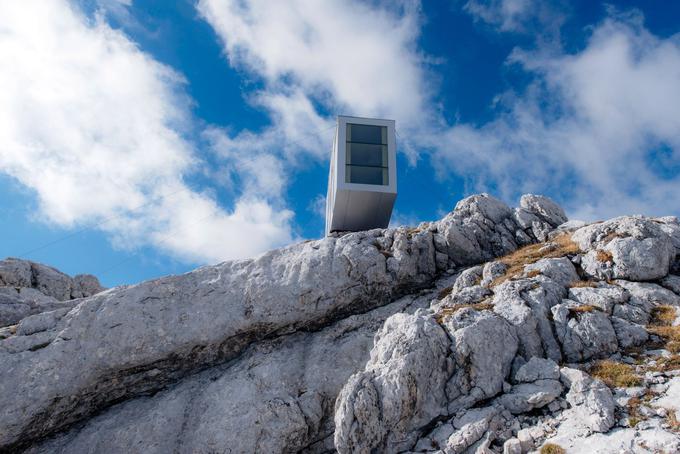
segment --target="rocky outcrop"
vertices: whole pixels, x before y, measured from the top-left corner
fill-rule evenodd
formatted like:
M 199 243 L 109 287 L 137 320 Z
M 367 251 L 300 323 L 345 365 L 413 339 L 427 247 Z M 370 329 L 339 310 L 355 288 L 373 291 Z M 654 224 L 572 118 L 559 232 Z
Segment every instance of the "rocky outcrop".
M 446 402 L 438 401 L 439 408 L 428 412 L 429 422 L 420 418 L 412 425 L 402 419 L 369 437 L 349 439 L 344 432 L 335 430 L 336 449 L 341 452 L 392 452 L 413 450 L 417 452 L 529 452 L 561 429 L 576 439 L 611 431 L 622 413 L 632 417 L 621 424 L 635 425 L 635 410 L 619 408 L 608 385 L 587 373 L 599 359 L 609 359 L 595 370 L 608 380 L 630 386 L 642 378 L 621 360 L 623 354 L 638 354 L 657 332 L 671 340 L 680 333 L 655 328 L 655 323 L 671 327 L 680 304 L 677 295 L 653 282 L 637 282 L 659 279 L 672 289 L 674 279 L 667 275 L 677 257 L 675 234 L 679 225 L 676 219 L 657 220 L 639 217 L 625 218 L 540 235 L 549 240 L 541 247 L 533 246 L 486 265 L 472 267 L 462 272 L 448 295 L 430 306 L 429 317 L 439 323 L 449 335 L 449 347 L 444 358 L 427 358 L 434 364 L 453 364 L 448 380 L 439 376 L 434 384 L 419 388 L 419 382 L 412 381 L 411 395 L 430 393 L 446 384 Z M 362 434 L 366 422 L 347 409 L 353 408 L 361 391 L 368 393 L 361 380 L 369 373 L 368 369 L 349 378 L 354 393 L 341 392 L 336 405 L 336 427 L 342 425 Z M 639 370 L 659 368 L 659 361 L 665 366 L 650 376 L 664 382 L 667 372 L 680 374 L 678 347 L 669 343 L 661 359 L 648 360 Z M 362 401 L 362 415 L 395 407 L 394 395 L 372 387 L 371 399 Z M 371 365 L 370 374 L 395 375 L 408 382 L 398 369 L 386 364 Z M 662 438 L 680 440 L 673 432 L 673 423 L 666 423 Z M 422 409 L 418 399 L 412 399 L 410 405 L 399 399 L 399 408 Z M 421 311 L 419 323 L 424 324 L 427 311 Z M 570 367 L 559 368 L 557 362 L 570 362 Z M 410 328 L 401 324 L 399 330 L 407 333 Z M 410 350 L 401 345 L 396 354 Z M 668 414 L 666 409 L 653 415 Z M 389 443 L 396 439 L 404 444 Z
M 497 257 L 536 239 L 520 227 L 511 209 L 487 194 L 464 199 L 441 221 L 423 224 L 415 229 L 402 228 L 353 233 L 299 244 L 267 253 L 255 259 L 230 262 L 129 287 L 111 289 L 81 301 L 75 309 L 42 325 L 44 330 L 27 336 L 15 335 L 0 343 L 0 361 L 14 379 L 0 382 L 0 404 L 5 410 L 0 416 L 0 446 L 23 446 L 67 427 L 115 403 L 160 390 L 198 371 L 236 360 L 253 344 L 297 332 L 319 330 L 353 314 L 363 313 L 423 288 L 432 287 L 443 273 L 460 265 Z
M 0 261 L 0 327 L 12 325 L 18 322 L 27 316 L 66 307 L 73 307 L 71 300 L 91 296 L 104 290 L 97 278 L 91 275 L 82 274 L 71 277 L 51 267 L 30 261 L 11 258 Z
M 680 278 L 668 273 L 677 268 L 680 225 L 674 218 L 623 217 L 597 224 L 568 223 L 561 208 L 545 197 L 527 195 L 514 210 L 487 194 L 464 199 L 442 220 L 417 226 L 337 235 L 272 251 L 254 259 L 229 262 L 128 287 L 115 288 L 76 301 L 77 305 L 25 316 L 0 341 L 0 360 L 7 377 L 0 384 L 0 450 L 40 453 L 101 452 L 375 452 L 527 452 L 547 441 L 579 447 L 580 440 L 629 430 L 639 412 L 668 402 L 676 387 L 668 385 L 672 371 L 680 369 L 672 344 Z M 669 422 L 659 422 L 660 411 L 647 419 L 663 442 L 677 440 Z M 597 375 L 603 358 L 617 366 L 617 379 Z M 638 400 L 624 403 L 620 395 L 630 388 Z

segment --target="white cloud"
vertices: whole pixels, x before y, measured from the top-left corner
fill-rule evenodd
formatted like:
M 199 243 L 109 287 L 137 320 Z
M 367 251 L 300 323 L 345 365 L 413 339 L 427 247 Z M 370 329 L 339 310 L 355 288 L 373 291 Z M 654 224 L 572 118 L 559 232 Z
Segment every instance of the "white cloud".
M 538 41 L 555 44 L 559 40 L 560 29 L 566 18 L 565 12 L 568 8 L 564 1 L 559 0 L 555 1 L 535 0 L 468 0 L 462 7 L 477 22 L 486 23 L 502 32 L 521 33 L 531 33 Z
M 276 142 L 288 161 L 297 162 L 302 152 L 316 159 L 327 159 L 330 153 L 330 136 L 325 131 L 333 126 L 335 114 L 395 118 L 402 129 L 420 127 L 431 119 L 426 117 L 430 93 L 424 77 L 423 60 L 416 47 L 420 21 L 418 3 L 413 1 L 371 4 L 357 1 L 334 0 L 330 1 L 300 0 L 273 2 L 265 0 L 200 0 L 197 7 L 200 13 L 213 27 L 224 45 L 225 54 L 233 66 L 244 68 L 264 83 L 264 88 L 252 97 L 253 102 L 269 111 L 273 120 L 271 128 L 258 134 L 242 133 L 238 138 L 248 147 L 269 147 Z M 295 142 L 294 153 L 285 145 L 290 142 Z
M 291 213 L 271 197 L 282 183 L 273 182 L 274 192 L 262 191 L 268 185 L 256 178 L 237 193 L 233 211 L 226 211 L 208 194 L 190 189 L 183 180 L 200 166 L 193 144 L 182 136 L 193 124 L 188 109 L 191 102 L 184 94 L 182 76 L 145 54 L 121 32 L 110 28 L 100 16 L 90 20 L 75 6 L 65 1 L 24 0 L 0 3 L 0 61 L 6 62 L 0 74 L 0 169 L 36 192 L 43 219 L 67 227 L 102 221 L 100 228 L 110 232 L 117 243 L 128 247 L 150 243 L 184 259 L 199 261 L 246 257 L 291 240 Z M 258 162 L 238 162 L 246 173 L 266 168 L 270 177 L 279 171 L 276 162 L 262 156 Z
M 678 187 L 677 174 L 662 175 L 653 149 L 662 146 L 664 164 L 677 165 L 677 134 L 680 115 L 677 38 L 660 39 L 650 34 L 635 15 L 625 18 L 610 11 L 611 17 L 594 28 L 586 49 L 574 54 L 565 53 L 560 44 L 560 28 L 568 5 L 524 0 L 468 1 L 464 8 L 477 20 L 485 21 L 503 31 L 537 33 L 534 52 L 515 50 L 508 60 L 535 80 L 523 93 L 506 92 L 498 96 L 496 119 L 480 126 L 464 123 L 446 124 L 431 93 L 424 60 L 416 46 L 420 23 L 417 3 L 402 3 L 395 9 L 380 3 L 293 1 L 284 3 L 259 0 L 201 0 L 197 8 L 219 35 L 231 64 L 248 70 L 265 83 L 254 100 L 272 113 L 273 126 L 261 133 L 244 132 L 231 137 L 233 146 L 268 149 L 284 159 L 293 159 L 294 153 L 275 151 L 275 147 L 302 130 L 318 130 L 328 123 L 323 113 L 352 108 L 351 114 L 394 117 L 402 134 L 400 148 L 409 150 L 411 159 L 424 152 L 431 152 L 441 179 L 451 172 L 467 177 L 467 191 L 489 190 L 511 201 L 523 192 L 545 192 L 566 203 L 572 214 L 589 218 L 631 212 L 657 213 L 678 212 L 680 206 L 671 195 Z M 318 137 L 306 152 L 318 158 L 328 154 L 324 140 Z
M 414 121 L 423 109 L 425 91 L 419 67 L 420 62 L 414 47 L 419 30 L 418 16 L 414 6 L 404 4 L 396 11 L 372 6 L 363 2 L 338 0 L 322 2 L 311 0 L 297 0 L 285 2 L 273 2 L 265 0 L 200 0 L 197 8 L 214 28 L 222 40 L 231 64 L 244 66 L 260 75 L 267 83 L 271 92 L 287 84 L 298 87 L 308 94 L 314 94 L 333 108 L 352 108 L 349 114 L 370 115 L 387 115 Z
M 575 54 L 560 54 L 548 56 L 544 53 L 514 52 L 510 61 L 534 75 L 535 81 L 524 94 L 506 96 L 503 111 L 495 120 L 478 128 L 464 124 L 456 125 L 446 132 L 444 143 L 438 154 L 448 168 L 462 174 L 474 174 L 477 189 L 496 187 L 507 199 L 528 191 L 549 192 L 566 202 L 573 216 L 589 218 L 634 213 L 657 214 L 679 213 L 680 203 L 675 195 L 680 189 L 680 176 L 677 171 L 680 160 L 680 40 L 676 37 L 662 39 L 645 30 L 640 15 L 609 17 L 594 29 L 586 48 Z

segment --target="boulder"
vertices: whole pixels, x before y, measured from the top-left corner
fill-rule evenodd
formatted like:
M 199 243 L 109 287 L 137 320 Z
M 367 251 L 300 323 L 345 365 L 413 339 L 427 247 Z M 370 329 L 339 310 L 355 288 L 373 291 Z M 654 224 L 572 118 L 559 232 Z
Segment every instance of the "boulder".
M 670 265 L 676 254 L 671 237 L 652 219 L 640 217 L 621 217 L 604 222 L 587 225 L 575 231 L 572 236 L 582 250 L 586 252 L 581 261 L 582 268 L 588 275 L 600 279 L 623 279 L 635 281 L 644 281 L 658 279 L 668 274 Z
M 618 347 L 616 333 L 607 315 L 601 311 L 592 309 L 588 312 L 577 311 L 581 306 L 569 300 L 565 300 L 562 304 L 557 305 L 552 308 L 553 319 L 556 333 L 561 345 L 566 360 L 570 362 L 579 362 L 594 358 L 605 357 L 617 351 Z
M 584 372 L 576 369 L 566 368 L 561 368 L 561 381 L 569 390 L 566 396 L 566 400 L 570 403 L 577 417 L 583 422 L 592 430 L 596 432 L 606 432 L 615 424 L 615 402 L 611 392 L 605 384 L 598 380 L 594 379 Z
M 45 295 L 37 290 L 31 288 L 15 287 L 0 287 L 0 326 L 14 325 L 29 315 L 36 314 L 66 307 L 70 308 L 74 306 L 76 302 L 66 301 L 59 301 L 53 297 Z
M 446 394 L 449 400 L 448 412 L 452 413 L 462 408 L 467 408 L 481 400 L 490 398 L 502 391 L 503 384 L 508 375 L 518 347 L 518 339 L 514 328 L 504 319 L 489 311 L 479 311 L 465 307 L 444 320 L 443 324 L 452 341 L 451 351 L 456 367 L 446 386 Z
M 525 266 L 524 270 L 525 274 L 533 271 L 541 274 L 549 278 L 561 286 L 566 287 L 575 281 L 579 280 L 579 277 L 573 265 L 569 259 L 565 257 L 555 258 L 542 259 L 532 264 Z
M 411 448 L 418 439 L 419 429 L 446 412 L 446 383 L 453 369 L 453 362 L 449 356 L 451 344 L 447 335 L 431 316 L 418 313 L 413 315 L 396 314 L 389 318 L 376 336 L 375 344 L 364 370 L 352 376 L 342 389 L 336 402 L 335 417 L 335 448 L 341 453 L 395 452 Z
M 623 288 L 617 285 L 601 284 L 597 287 L 575 287 L 569 289 L 568 298 L 579 303 L 581 305 L 591 306 L 596 307 L 607 314 L 611 314 L 613 309 L 616 304 L 626 304 L 630 298 L 630 294 Z

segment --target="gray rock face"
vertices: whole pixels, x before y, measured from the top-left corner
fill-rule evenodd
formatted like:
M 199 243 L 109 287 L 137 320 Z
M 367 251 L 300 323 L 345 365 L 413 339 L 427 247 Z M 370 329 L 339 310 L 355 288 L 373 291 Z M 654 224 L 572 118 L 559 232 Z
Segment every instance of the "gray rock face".
M 621 348 L 626 348 L 640 345 L 647 341 L 649 337 L 646 329 L 641 325 L 613 316 L 611 320 L 612 325 L 616 334 L 617 342 Z
M 433 284 L 438 272 L 436 254 L 444 246 L 451 263 L 466 263 L 494 257 L 517 247 L 512 210 L 497 200 L 483 194 L 460 201 L 455 211 L 440 221 L 413 232 L 405 228 L 359 232 L 296 245 L 267 253 L 255 259 L 231 262 L 132 286 L 113 289 L 83 300 L 51 330 L 26 336 L 40 338 L 40 342 L 4 340 L 16 344 L 9 351 L 0 347 L 0 362 L 20 380 L 0 382 L 0 403 L 5 410 L 0 416 L 0 446 L 14 446 L 59 430 L 114 402 L 157 390 L 198 369 L 209 367 L 234 359 L 250 344 L 286 333 L 321 328 L 357 311 L 364 312 L 402 295 Z M 21 345 L 32 345 L 27 351 L 20 351 Z
M 441 425 L 419 441 L 415 448 L 415 452 L 439 452 L 452 453 L 475 452 L 487 452 L 487 445 L 498 437 L 508 432 L 509 415 L 505 414 L 502 407 L 496 405 L 468 410 Z
M 65 307 L 72 307 L 75 303 L 68 302 L 72 299 L 91 296 L 104 290 L 97 278 L 91 275 L 78 275 L 73 278 L 51 267 L 37 263 L 13 258 L 8 258 L 0 262 L 0 327 L 15 324 L 25 317 L 30 315 Z
M 548 234 L 555 228 L 566 221 L 567 217 L 561 207 L 547 197 L 528 194 L 523 196 L 520 201 L 520 207 L 516 209 L 514 215 L 517 222 L 526 233 L 530 233 L 540 241 L 544 241 L 548 239 Z
M 559 366 L 553 361 L 549 359 L 540 358 L 536 357 L 532 357 L 529 361 L 522 365 L 517 371 L 514 377 L 515 381 L 519 383 L 528 383 L 543 379 L 559 380 L 560 376 Z
M 511 387 L 510 391 L 499 397 L 496 401 L 505 408 L 514 414 L 524 413 L 551 403 L 562 393 L 563 387 L 559 380 L 560 376 L 559 367 L 553 360 L 534 357 L 521 366 L 514 375 L 514 380 L 517 384 Z
M 579 278 L 573 265 L 570 260 L 565 257 L 560 258 L 542 259 L 535 263 L 525 266 L 524 271 L 527 273 L 532 271 L 536 271 L 546 276 L 556 283 L 564 287 L 580 279 Z
M 589 225 L 576 230 L 572 237 L 586 253 L 582 260 L 581 265 L 586 273 L 599 279 L 624 279 L 637 281 L 652 280 L 661 278 L 668 274 L 670 265 L 677 253 L 670 236 L 657 223 L 650 219 L 638 217 L 623 217 L 613 219 L 609 221 Z
M 581 371 L 556 366 L 563 361 L 582 363 L 602 356 L 634 363 L 620 349 L 641 344 L 649 337 L 645 328 L 658 305 L 680 306 L 673 276 L 662 275 L 658 284 L 634 281 L 652 275 L 649 269 L 662 269 L 664 249 L 671 264 L 680 245 L 680 224 L 674 219 L 621 218 L 588 226 L 565 224 L 564 213 L 548 199 L 528 195 L 516 211 L 486 194 L 466 199 L 441 221 L 405 228 L 352 233 L 287 247 L 253 259 L 221 264 L 64 303 L 33 288 L 1 287 L 0 294 L 38 298 L 36 314 L 19 316 L 16 326 L 0 328 L 0 359 L 5 379 L 0 382 L 0 451 L 37 453 L 106 452 L 273 452 L 445 452 L 524 452 L 539 448 L 552 433 L 572 443 L 578 437 L 613 434 L 615 403 L 609 388 Z M 573 231 L 581 249 L 558 258 L 530 259 L 524 268 L 515 266 L 505 282 L 490 288 L 489 283 L 508 270 L 500 261 L 481 263 L 525 244 Z M 36 286 L 64 296 L 62 276 L 11 260 L 0 265 L 2 279 Z M 670 405 L 673 371 L 647 371 L 640 390 L 616 391 L 619 402 L 650 390 L 661 393 L 653 402 Z M 95 289 L 95 281 L 83 275 L 70 280 L 69 299 L 84 296 Z M 630 247 L 606 263 L 590 265 L 615 240 L 631 239 Z M 640 408 L 651 419 L 637 427 L 646 431 L 670 410 Z M 594 280 L 591 287 L 570 287 L 582 279 Z M 649 264 L 638 273 L 636 261 L 645 259 Z M 658 436 L 665 443 L 673 437 L 667 430 Z
M 502 390 L 503 382 L 509 374 L 512 361 L 518 348 L 518 339 L 514 328 L 502 318 L 488 311 L 477 311 L 469 308 L 460 310 L 444 321 L 444 326 L 452 341 L 451 348 L 456 367 L 447 384 L 448 410 L 450 414 L 461 408 L 468 408 L 477 402 L 494 396 Z
M 525 210 L 532 213 L 548 224 L 555 228 L 568 221 L 568 219 L 563 209 L 552 200 L 545 196 L 530 194 L 524 194 L 520 200 L 520 207 Z
M 588 305 L 596 307 L 607 314 L 611 314 L 613 309 L 616 304 L 625 304 L 629 301 L 630 297 L 629 293 L 623 288 L 619 286 L 606 284 L 595 288 L 591 287 L 573 288 L 569 288 L 569 299 L 577 302 L 581 305 Z
M 556 361 L 560 361 L 562 357 L 559 345 L 556 340 L 551 322 L 551 308 L 561 302 L 565 289 L 548 278 L 539 276 L 531 279 L 521 279 L 514 281 L 507 281 L 495 288 L 494 305 L 494 311 L 513 325 L 517 331 L 519 342 L 519 353 L 526 361 L 532 357 L 547 357 Z
M 333 449 L 333 416 L 335 399 L 340 389 L 353 373 L 362 370 L 369 357 L 374 335 L 388 316 L 396 312 L 411 311 L 428 302 L 424 296 L 416 299 L 408 297 L 364 314 L 354 315 L 315 333 L 295 333 L 251 346 L 234 362 L 193 375 L 152 396 L 143 396 L 126 401 L 91 419 L 83 427 L 77 427 L 30 449 L 30 453 L 59 454 L 98 452 L 127 454 L 144 448 L 145 453 L 162 454 L 173 452 L 218 452 L 228 447 L 232 453 L 275 452 L 290 452 L 302 449 L 315 452 Z
M 606 432 L 615 424 L 615 403 L 611 392 L 608 387 L 598 380 L 594 379 L 587 374 L 576 369 L 561 368 L 561 379 L 565 386 L 569 388 L 566 398 L 573 408 L 578 417 L 585 421 L 589 428 L 596 432 Z
M 369 453 L 375 450 L 394 452 L 410 448 L 416 442 L 417 430 L 445 412 L 446 403 L 445 386 L 454 366 L 448 355 L 450 342 L 444 330 L 431 318 L 418 313 L 412 316 L 398 313 L 389 318 L 376 336 L 375 346 L 371 352 L 371 356 L 363 372 L 353 375 L 337 397 L 335 417 L 335 446 L 339 453 Z
M 69 301 L 61 302 L 32 288 L 12 287 L 0 287 L 0 326 L 14 325 L 24 318 L 30 315 L 66 307 L 70 308 L 75 304 Z
M 532 241 L 533 235 L 529 236 L 518 223 L 512 210 L 502 202 L 486 194 L 466 198 L 458 203 L 453 213 L 444 218 L 440 223 L 440 232 L 446 240 L 448 255 L 456 266 L 477 264 L 506 254 L 516 249 L 518 245 L 526 244 Z
M 563 388 L 559 380 L 549 379 L 540 379 L 530 383 L 523 383 L 513 386 L 510 392 L 503 394 L 496 401 L 513 414 L 525 413 L 533 409 L 542 407 L 554 401 L 562 392 Z
M 563 303 L 553 307 L 552 311 L 556 334 L 562 346 L 562 350 L 567 361 L 572 362 L 581 362 L 589 359 L 608 356 L 618 350 L 617 337 L 611 322 L 605 313 L 595 310 L 588 312 L 573 312 L 580 307 L 567 300 Z

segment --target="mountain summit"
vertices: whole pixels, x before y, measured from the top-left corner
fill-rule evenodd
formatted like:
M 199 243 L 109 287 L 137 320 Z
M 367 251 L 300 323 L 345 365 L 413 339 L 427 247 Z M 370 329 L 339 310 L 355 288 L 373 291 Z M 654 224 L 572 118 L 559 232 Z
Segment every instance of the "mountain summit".
M 228 262 L 134 285 L 103 290 L 93 276 L 71 278 L 49 267 L 11 258 L 0 263 L 0 368 L 0 452 L 57 453 L 280 453 L 287 452 L 394 453 L 398 452 L 487 453 L 680 452 L 680 222 L 675 218 L 622 217 L 589 224 L 568 220 L 562 208 L 546 197 L 526 194 L 515 209 L 484 193 L 463 199 L 445 218 L 417 226 L 340 234 L 271 251 L 253 259 Z

